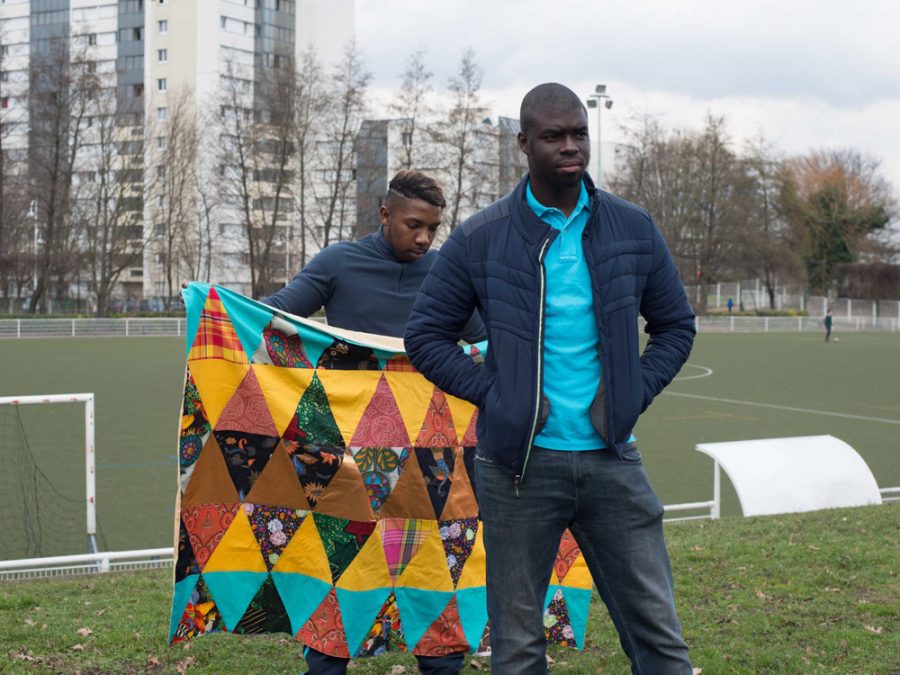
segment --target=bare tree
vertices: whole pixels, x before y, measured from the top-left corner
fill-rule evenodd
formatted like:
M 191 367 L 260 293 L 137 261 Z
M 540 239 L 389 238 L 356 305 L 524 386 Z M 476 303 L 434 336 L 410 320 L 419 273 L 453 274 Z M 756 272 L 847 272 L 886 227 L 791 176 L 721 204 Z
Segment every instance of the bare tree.
M 318 150 L 317 137 L 321 130 L 329 99 L 326 95 L 324 74 L 314 48 L 309 48 L 302 55 L 297 67 L 296 79 L 295 130 L 295 173 L 294 190 L 298 232 L 289 232 L 288 241 L 292 244 L 295 234 L 299 234 L 300 246 L 299 259 L 299 267 L 303 267 L 307 260 L 307 234 L 314 233 L 313 226 L 315 219 L 311 217 L 309 200 L 312 190 L 313 173 L 316 162 L 316 154 Z M 292 272 L 293 266 L 290 257 L 292 249 L 289 245 L 286 269 Z
M 46 308 L 45 297 L 51 284 L 55 282 L 57 294 L 64 294 L 66 281 L 75 268 L 74 248 L 76 241 L 70 226 L 71 202 L 75 159 L 82 145 L 82 133 L 91 120 L 88 114 L 89 104 L 98 89 L 99 82 L 95 73 L 82 66 L 84 58 L 70 58 L 68 39 L 51 38 L 46 49 L 33 54 L 31 66 L 29 158 L 30 190 L 35 199 L 38 233 L 43 245 L 37 260 L 36 285 L 27 310 L 32 314 L 40 307 Z
M 32 260 L 31 245 L 31 228 L 34 219 L 29 219 L 30 205 L 27 183 L 27 163 L 22 156 L 24 149 L 15 142 L 15 135 L 23 129 L 24 99 L 18 89 L 24 87 L 24 83 L 17 84 L 4 79 L 0 81 L 0 161 L 0 295 L 11 300 L 14 288 L 17 300 L 26 281 L 31 275 L 31 266 L 27 263 Z M 4 31 L 0 31 L 0 71 L 8 71 L 10 48 L 5 39 Z
M 420 48 L 410 53 L 401 76 L 401 85 L 390 107 L 392 115 L 399 118 L 401 127 L 401 168 L 411 169 L 419 162 L 413 161 L 417 156 L 414 150 L 420 149 L 419 134 L 422 129 L 423 121 L 428 119 L 432 111 L 427 99 L 432 90 L 430 83 L 433 73 L 425 66 L 425 50 Z
M 251 293 L 256 297 L 267 295 L 275 289 L 287 244 L 285 225 L 294 208 L 290 187 L 293 180 L 292 159 L 295 135 L 293 110 L 296 83 L 292 62 L 286 58 L 279 61 L 280 67 L 267 70 L 264 76 L 256 81 L 256 92 L 252 97 L 240 89 L 242 81 L 234 70 L 227 79 L 226 96 L 221 107 L 222 132 L 220 150 L 223 196 L 239 215 L 251 278 Z
M 122 107 L 113 86 L 101 86 L 92 92 L 89 108 L 91 122 L 83 136 L 83 143 L 76 159 L 77 179 L 74 183 L 71 219 L 77 233 L 79 263 L 82 258 L 89 272 L 89 283 L 96 302 L 96 314 L 103 317 L 108 314 L 113 293 L 125 270 L 141 264 L 145 240 L 143 233 L 143 145 L 142 128 L 134 127 L 142 136 L 128 136 L 122 122 L 130 118 L 121 113 L 136 111 Z
M 321 248 L 343 238 L 348 228 L 348 220 L 353 212 L 351 200 L 355 189 L 355 176 L 356 138 L 365 111 L 366 93 L 372 74 L 366 69 L 362 55 L 355 42 L 351 41 L 346 47 L 342 60 L 335 66 L 331 80 L 333 87 L 329 92 L 330 105 L 323 120 L 322 139 L 319 143 L 318 163 L 321 180 L 316 181 L 317 223 L 313 238 Z
M 458 224 L 461 210 L 467 197 L 467 185 L 476 185 L 481 182 L 478 177 L 475 159 L 479 143 L 477 128 L 485 117 L 487 110 L 481 103 L 479 95 L 484 71 L 476 60 L 474 51 L 468 48 L 463 53 L 457 73 L 450 78 L 448 85 L 451 101 L 450 107 L 443 116 L 443 123 L 436 125 L 435 136 L 445 153 L 447 170 L 449 177 L 448 194 L 450 232 Z M 473 195 L 468 195 L 469 202 L 474 202 Z
M 779 284 L 791 279 L 797 280 L 797 272 L 801 267 L 799 247 L 781 211 L 779 202 L 784 174 L 781 163 L 773 147 L 766 139 L 759 137 L 748 143 L 745 150 L 744 159 L 748 176 L 752 182 L 752 200 L 749 220 L 746 227 L 737 237 L 740 267 L 746 278 L 757 278 L 761 280 L 768 294 L 770 308 L 776 308 L 776 291 Z
M 192 226 L 198 215 L 196 201 L 205 197 L 197 192 L 197 161 L 198 141 L 193 91 L 184 89 L 167 93 L 167 115 L 165 121 L 156 120 L 148 124 L 147 154 L 149 174 L 145 179 L 148 219 L 147 228 L 151 230 L 149 245 L 157 264 L 163 268 L 165 279 L 165 301 L 167 309 L 173 307 L 180 283 L 183 278 L 200 279 L 204 247 L 203 230 Z

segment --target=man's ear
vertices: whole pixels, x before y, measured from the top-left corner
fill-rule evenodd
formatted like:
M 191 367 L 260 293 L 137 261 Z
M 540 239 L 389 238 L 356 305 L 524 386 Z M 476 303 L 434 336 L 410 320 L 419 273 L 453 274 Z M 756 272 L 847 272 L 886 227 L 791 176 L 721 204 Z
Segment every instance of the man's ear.
M 517 135 L 517 139 L 520 150 L 526 155 L 530 154 L 529 153 L 528 142 L 527 137 L 524 132 L 520 131 Z
M 390 215 L 390 211 L 388 207 L 384 205 L 382 205 L 379 210 L 380 218 L 382 225 L 387 225 L 389 221 Z

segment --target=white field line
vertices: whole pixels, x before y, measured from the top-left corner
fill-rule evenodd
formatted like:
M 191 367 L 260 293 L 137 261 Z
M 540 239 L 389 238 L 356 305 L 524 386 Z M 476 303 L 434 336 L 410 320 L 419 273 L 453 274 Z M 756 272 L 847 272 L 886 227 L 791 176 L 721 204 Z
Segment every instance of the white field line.
M 749 401 L 744 401 L 732 399 L 668 391 L 662 393 L 669 395 L 716 402 L 766 408 L 787 411 L 843 418 L 864 421 L 883 423 L 895 425 L 900 425 L 900 420 L 873 417 L 818 410 Z
M 699 379 L 711 376 L 713 373 L 712 369 L 704 366 L 691 364 L 684 364 L 684 368 L 690 367 L 699 369 L 704 372 L 698 374 L 686 376 L 679 375 L 672 381 L 678 382 Z

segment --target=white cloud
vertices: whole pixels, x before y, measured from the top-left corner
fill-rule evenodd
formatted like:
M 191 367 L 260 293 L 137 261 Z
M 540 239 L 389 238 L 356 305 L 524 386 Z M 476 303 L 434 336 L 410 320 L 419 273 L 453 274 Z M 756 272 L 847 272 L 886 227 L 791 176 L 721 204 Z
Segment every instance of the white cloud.
M 900 191 L 900 68 L 895 34 L 900 21 L 900 4 L 890 0 L 860 0 L 854 3 L 832 0 L 759 0 L 741 3 L 710 0 L 634 0 L 630 2 L 554 0 L 421 2 L 409 0 L 360 0 L 357 5 L 357 36 L 375 75 L 374 87 L 385 93 L 396 86 L 406 58 L 416 47 L 425 47 L 436 85 L 440 89 L 454 71 L 464 48 L 472 47 L 485 70 L 484 97 L 498 114 L 516 117 L 521 96 L 534 84 L 550 80 L 561 81 L 586 96 L 597 82 L 605 82 L 616 102 L 612 111 L 604 111 L 603 141 L 620 138 L 618 127 L 632 115 L 643 112 L 661 114 L 670 125 L 700 127 L 707 111 L 725 116 L 737 142 L 764 133 L 785 153 L 799 153 L 816 147 L 853 146 L 881 158 L 887 174 Z

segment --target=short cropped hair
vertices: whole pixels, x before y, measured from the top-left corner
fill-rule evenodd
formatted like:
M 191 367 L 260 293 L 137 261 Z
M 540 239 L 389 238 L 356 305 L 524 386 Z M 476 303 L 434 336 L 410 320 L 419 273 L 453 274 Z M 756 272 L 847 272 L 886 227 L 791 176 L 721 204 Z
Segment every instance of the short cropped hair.
M 520 128 L 523 133 L 527 134 L 533 123 L 538 113 L 548 110 L 557 112 L 568 111 L 579 108 L 586 111 L 584 104 L 578 96 L 570 89 L 559 83 L 545 83 L 535 87 L 526 94 L 522 101 L 520 109 Z
M 442 209 L 446 207 L 446 201 L 441 187 L 435 179 L 417 170 L 403 169 L 396 173 L 389 183 L 388 191 L 385 197 L 385 204 L 390 200 L 392 193 L 405 198 L 421 200 L 438 207 Z

